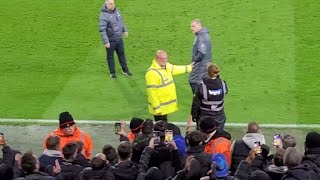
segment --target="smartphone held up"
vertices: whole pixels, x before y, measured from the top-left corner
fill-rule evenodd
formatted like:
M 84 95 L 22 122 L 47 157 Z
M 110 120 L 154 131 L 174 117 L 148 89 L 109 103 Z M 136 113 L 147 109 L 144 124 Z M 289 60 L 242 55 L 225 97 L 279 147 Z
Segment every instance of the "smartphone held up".
M 115 123 L 115 134 L 119 134 L 119 133 L 121 130 L 121 123 Z
M 255 141 L 257 142 L 254 142 L 254 147 L 253 147 L 256 154 L 261 154 L 262 150 L 261 147 L 261 143 L 259 141 Z

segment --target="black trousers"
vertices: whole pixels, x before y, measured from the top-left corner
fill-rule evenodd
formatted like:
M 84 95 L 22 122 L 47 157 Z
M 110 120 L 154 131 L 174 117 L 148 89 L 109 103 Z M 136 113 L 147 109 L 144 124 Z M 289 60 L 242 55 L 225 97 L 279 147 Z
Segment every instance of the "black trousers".
M 156 121 L 162 120 L 166 122 L 169 121 L 167 119 L 167 115 L 154 115 L 155 122 Z
M 197 90 L 198 86 L 198 84 L 196 83 L 190 83 L 191 89 L 193 94 L 195 94 Z
M 110 73 L 115 73 L 115 68 L 114 55 L 114 51 L 116 51 L 119 61 L 123 71 L 126 72 L 128 72 L 129 71 L 127 66 L 126 57 L 125 59 L 124 45 L 122 37 L 121 39 L 120 39 L 116 41 L 110 41 L 110 48 L 106 48 L 107 54 L 107 61 L 109 68 Z

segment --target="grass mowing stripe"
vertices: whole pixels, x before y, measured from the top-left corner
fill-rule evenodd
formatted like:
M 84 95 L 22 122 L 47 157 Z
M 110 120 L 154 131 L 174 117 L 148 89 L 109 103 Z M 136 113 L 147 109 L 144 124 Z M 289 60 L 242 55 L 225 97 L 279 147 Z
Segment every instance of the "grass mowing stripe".
M 306 0 L 307 1 L 296 0 L 295 19 L 295 26 L 296 48 L 296 83 L 297 81 L 296 97 L 298 101 L 298 110 L 300 122 L 309 123 L 311 124 L 319 122 L 319 115 L 318 117 L 320 106 L 320 90 L 319 92 L 320 83 L 319 78 L 320 80 L 320 63 L 319 59 L 320 55 L 320 22 L 319 24 L 320 16 L 320 1 Z

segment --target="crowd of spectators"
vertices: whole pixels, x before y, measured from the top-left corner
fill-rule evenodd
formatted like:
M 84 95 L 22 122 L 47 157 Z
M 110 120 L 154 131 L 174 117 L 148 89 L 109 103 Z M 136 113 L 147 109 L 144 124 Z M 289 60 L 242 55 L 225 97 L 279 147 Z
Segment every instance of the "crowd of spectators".
M 247 131 L 241 139 L 231 141 L 231 134 L 218 127 L 212 117 L 206 116 L 201 118 L 197 128 L 193 128 L 191 119 L 187 124 L 186 134 L 181 134 L 180 128 L 172 123 L 160 120 L 155 122 L 148 119 L 132 118 L 129 125 L 130 131 L 126 133 L 125 124 L 121 123 L 119 129 L 115 131 L 119 136 L 119 144 L 116 148 L 109 144 L 103 146 L 100 153 L 92 155 L 92 143 L 90 136 L 77 127 L 71 115 L 67 112 L 62 112 L 59 119 L 60 126 L 45 138 L 43 154 L 38 157 L 32 152 L 22 152 L 23 150 L 11 149 L 4 136 L 0 133 L 0 146 L 4 155 L 0 160 L 0 180 L 7 180 L 15 179 L 20 180 L 49 180 L 53 179 L 62 180 L 165 180 L 173 179 L 178 180 L 282 180 L 320 180 L 320 134 L 316 132 L 307 133 L 304 144 L 305 150 L 301 155 L 295 147 L 297 143 L 293 134 L 283 133 L 275 136 L 273 147 L 269 147 L 259 125 L 254 122 L 248 123 Z M 172 138 L 167 138 L 168 131 Z

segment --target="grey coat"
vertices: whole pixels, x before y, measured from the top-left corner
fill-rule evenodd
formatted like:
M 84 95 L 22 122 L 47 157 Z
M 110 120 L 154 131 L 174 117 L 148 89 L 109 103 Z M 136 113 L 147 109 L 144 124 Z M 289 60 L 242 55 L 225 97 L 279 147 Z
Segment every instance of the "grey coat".
M 125 32 L 127 32 L 127 28 L 124 23 L 120 11 L 116 8 L 112 11 L 108 10 L 105 5 L 103 5 L 101 11 L 101 13 L 99 19 L 99 31 L 104 44 L 106 44 L 110 42 L 111 41 L 116 41 L 122 38 L 122 34 Z
M 196 84 L 200 83 L 203 79 L 203 78 L 207 76 L 207 66 L 211 63 L 212 59 L 211 40 L 208 29 L 203 27 L 200 31 L 195 34 L 195 39 L 193 44 L 192 55 L 192 62 L 196 62 L 195 63 L 194 67 L 190 75 L 189 80 L 190 83 L 196 83 Z

